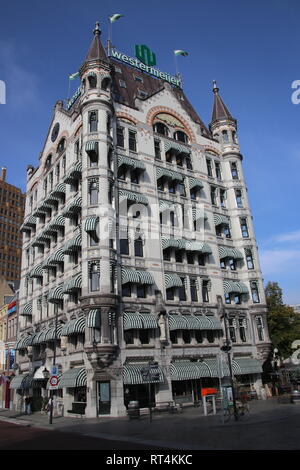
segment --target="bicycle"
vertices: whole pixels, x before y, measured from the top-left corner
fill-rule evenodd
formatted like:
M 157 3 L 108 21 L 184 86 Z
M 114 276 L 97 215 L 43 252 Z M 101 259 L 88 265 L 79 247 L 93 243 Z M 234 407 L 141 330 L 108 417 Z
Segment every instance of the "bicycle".
M 237 420 L 240 421 L 240 420 L 245 421 L 249 417 L 250 407 L 248 403 L 246 402 L 241 402 L 237 401 L 236 406 Z M 221 416 L 220 418 L 222 422 L 226 423 L 231 419 L 235 419 L 235 416 L 233 402 L 229 402 L 221 411 Z

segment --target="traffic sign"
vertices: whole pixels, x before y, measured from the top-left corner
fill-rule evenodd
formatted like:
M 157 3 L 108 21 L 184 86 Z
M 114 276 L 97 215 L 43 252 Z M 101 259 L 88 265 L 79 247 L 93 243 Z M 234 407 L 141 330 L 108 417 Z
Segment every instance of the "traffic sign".
M 59 381 L 57 376 L 55 375 L 54 375 L 50 377 L 49 382 L 49 387 L 50 391 L 52 388 L 52 390 L 54 389 L 58 389 L 58 383 Z
M 57 365 L 53 365 L 51 368 L 51 375 L 53 376 L 57 376 L 58 372 L 58 367 Z

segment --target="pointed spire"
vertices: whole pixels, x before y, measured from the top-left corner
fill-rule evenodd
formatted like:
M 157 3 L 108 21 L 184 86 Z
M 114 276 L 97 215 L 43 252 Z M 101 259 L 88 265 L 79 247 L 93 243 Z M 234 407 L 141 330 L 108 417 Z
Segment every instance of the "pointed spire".
M 94 37 L 87 55 L 85 61 L 86 62 L 90 61 L 99 60 L 106 62 L 108 62 L 108 60 L 104 49 L 101 42 L 100 37 L 101 33 L 100 26 L 99 22 L 97 22 L 93 31 L 94 35 Z
M 235 124 L 236 120 L 233 117 L 224 103 L 222 99 L 219 94 L 219 89 L 215 80 L 214 79 L 213 84 L 214 101 L 213 108 L 211 124 L 212 123 L 216 122 L 214 121 L 223 120 L 229 120 L 234 122 Z

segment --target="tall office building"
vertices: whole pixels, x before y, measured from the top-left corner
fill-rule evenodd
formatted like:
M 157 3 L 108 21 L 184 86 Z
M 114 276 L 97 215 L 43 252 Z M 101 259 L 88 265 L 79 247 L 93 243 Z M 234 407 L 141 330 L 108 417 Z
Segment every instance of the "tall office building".
M 200 399 L 202 388 L 217 386 L 223 376 L 223 386 L 228 385 L 228 364 L 221 347 L 232 346 L 232 366 L 236 384 L 260 392 L 262 366 L 270 350 L 263 285 L 237 134 L 237 122 L 223 102 L 217 84 L 213 85 L 213 110 L 211 123 L 206 127 L 185 95 L 179 77 L 162 72 L 155 67 L 154 55 L 144 46 L 137 49 L 137 59 L 113 50 L 107 56 L 100 39 L 101 32 L 97 23 L 91 47 L 80 69 L 80 87 L 66 107 L 61 101 L 57 102 L 38 166 L 28 168 L 20 301 L 20 334 L 16 344 L 18 373 L 11 385 L 18 393 L 32 393 L 35 399 L 49 391 L 49 385 L 43 377 L 52 367 L 55 352 L 59 386 L 54 392 L 66 413 L 84 413 L 89 417 L 107 414 L 114 416 L 125 414 L 129 400 L 139 400 L 141 407 L 148 403 L 148 382 L 150 382 L 151 401 L 157 405 L 170 401 L 192 403 Z
M 10 184 L 6 180 L 6 168 L 2 168 L 2 171 L 0 179 L 0 274 L 6 281 L 19 282 L 20 278 L 21 270 L 22 235 L 20 232 L 20 228 L 24 218 L 24 214 L 25 196 L 20 189 Z

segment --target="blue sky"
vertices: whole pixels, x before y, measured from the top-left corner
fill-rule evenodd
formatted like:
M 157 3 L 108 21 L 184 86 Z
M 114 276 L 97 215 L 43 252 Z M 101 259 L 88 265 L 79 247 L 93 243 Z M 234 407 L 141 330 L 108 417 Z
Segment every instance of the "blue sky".
M 189 52 L 189 57 L 178 57 L 179 68 L 184 80 L 185 92 L 206 125 L 210 121 L 212 104 L 212 80 L 216 79 L 223 99 L 238 122 L 239 139 L 244 160 L 244 167 L 265 283 L 269 280 L 278 281 L 284 291 L 285 303 L 300 303 L 299 283 L 300 267 L 299 179 L 300 167 L 300 106 L 292 103 L 292 82 L 300 79 L 300 71 L 298 54 L 300 4 L 298 0 L 253 0 L 249 2 L 238 0 L 188 0 L 184 2 L 177 0 L 154 0 L 148 3 L 135 0 L 125 1 L 68 0 L 58 1 L 16 0 L 1 6 L 0 30 L 0 80 L 5 81 L 7 88 L 7 105 L 0 105 L 0 163 L 8 167 L 8 181 L 25 189 L 26 166 L 30 163 L 36 167 L 52 115 L 53 107 L 57 100 L 68 98 L 68 74 L 77 71 L 85 56 L 92 38 L 92 30 L 96 21 L 100 20 L 103 42 L 108 38 L 108 16 L 116 12 L 126 15 L 113 25 L 113 43 L 121 51 L 134 56 L 134 44 L 146 44 L 156 52 L 158 69 L 176 74 L 172 49 L 183 49 Z

